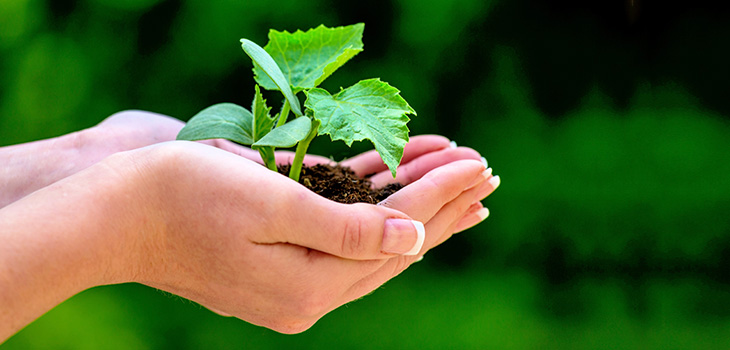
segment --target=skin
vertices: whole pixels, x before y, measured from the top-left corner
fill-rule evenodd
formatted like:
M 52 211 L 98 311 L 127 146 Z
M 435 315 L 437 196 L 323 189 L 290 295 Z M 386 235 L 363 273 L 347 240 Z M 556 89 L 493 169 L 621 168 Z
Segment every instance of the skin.
M 480 201 L 494 190 L 477 152 L 467 148 L 448 148 L 449 140 L 439 136 L 414 137 L 405 150 L 399 177 L 407 186 L 379 205 L 358 204 L 346 205 L 323 199 L 286 177 L 270 171 L 248 158 L 259 158 L 256 152 L 219 140 L 202 143 L 171 141 L 183 124 L 171 118 L 143 112 L 126 112 L 112 116 L 94 128 L 53 139 L 0 149 L 0 159 L 5 166 L 0 176 L 4 188 L 0 215 L 0 299 L 0 342 L 61 302 L 86 289 L 101 285 L 135 282 L 162 289 L 197 302 L 212 309 L 284 333 L 303 332 L 329 311 L 363 296 L 403 271 L 423 254 L 461 230 L 479 223 Z M 420 252 L 413 257 L 385 252 L 382 248 L 386 222 L 396 219 L 417 220 L 425 224 L 427 238 Z M 360 173 L 376 173 L 380 184 L 392 180 L 380 175 L 388 170 L 370 151 L 344 162 Z M 313 163 L 329 160 L 312 156 L 306 162 Z M 291 153 L 279 153 L 276 160 L 287 160 Z M 413 246 L 415 232 L 404 241 Z

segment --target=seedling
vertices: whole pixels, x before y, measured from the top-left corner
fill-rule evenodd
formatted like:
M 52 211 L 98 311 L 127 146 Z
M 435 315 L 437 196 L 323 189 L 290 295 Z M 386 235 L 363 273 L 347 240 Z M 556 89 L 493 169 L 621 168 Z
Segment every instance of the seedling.
M 288 176 L 298 182 L 304 157 L 311 141 L 318 135 L 329 134 L 332 141 L 342 140 L 350 147 L 354 141 L 370 140 L 393 176 L 402 157 L 404 147 L 408 140 L 408 114 L 417 114 L 400 95 L 400 91 L 378 78 L 363 80 L 333 95 L 318 86 L 336 70 L 363 49 L 362 36 L 364 28 L 363 23 L 329 29 L 323 25 L 305 32 L 297 31 L 293 33 L 270 30 L 268 44 L 263 48 L 247 39 L 241 39 L 242 49 L 252 59 L 254 76 L 256 82 L 251 111 L 233 103 L 223 103 L 210 106 L 192 117 L 176 138 L 180 140 L 199 140 L 221 138 L 249 146 L 259 152 L 265 165 L 273 171 L 277 171 L 274 156 L 275 148 L 288 148 L 296 146 L 296 152 Z M 260 89 L 280 91 L 285 99 L 281 110 L 273 118 Z M 303 111 L 298 96 L 302 92 L 306 97 Z M 290 111 L 295 116 L 289 121 Z

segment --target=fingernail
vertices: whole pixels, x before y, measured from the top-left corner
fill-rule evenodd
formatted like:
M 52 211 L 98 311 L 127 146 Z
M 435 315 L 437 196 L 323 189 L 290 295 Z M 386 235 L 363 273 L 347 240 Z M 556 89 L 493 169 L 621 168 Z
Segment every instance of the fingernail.
M 494 176 L 488 180 L 490 185 L 495 189 L 500 186 L 501 180 L 498 174 L 495 176 Z
M 490 213 L 487 207 L 480 209 L 473 214 L 477 215 L 480 219 L 480 222 L 484 220 L 488 217 Z
M 423 260 L 424 256 L 423 255 L 421 256 L 414 261 L 414 263 L 421 262 Z
M 423 223 L 414 220 L 398 219 L 389 219 L 385 221 L 382 245 L 382 251 L 386 253 L 405 255 L 415 255 L 419 253 L 425 240 L 425 228 Z
M 454 141 L 450 141 L 450 148 L 452 148 L 453 149 L 458 147 L 456 142 Z
M 480 201 L 490 195 L 500 184 L 501 180 L 499 176 L 495 175 L 488 179 L 487 183 L 483 183 L 479 186 L 478 184 L 479 188 L 476 192 L 474 199 L 476 201 Z
M 481 160 L 482 164 L 486 167 L 484 168 L 488 168 L 488 163 L 485 157 L 481 157 Z
M 477 185 L 482 183 L 482 182 L 490 177 L 492 173 L 492 169 L 491 168 L 487 168 L 480 174 L 482 175 L 478 177 L 472 181 L 469 186 L 466 187 L 467 190 L 472 188 Z

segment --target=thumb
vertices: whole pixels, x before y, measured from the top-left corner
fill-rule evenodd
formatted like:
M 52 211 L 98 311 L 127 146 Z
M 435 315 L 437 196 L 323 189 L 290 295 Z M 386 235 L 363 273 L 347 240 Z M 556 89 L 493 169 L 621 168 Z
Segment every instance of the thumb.
M 304 229 L 288 230 L 289 236 L 287 242 L 344 258 L 359 260 L 366 260 L 390 258 L 396 255 L 415 255 L 419 253 L 425 240 L 425 231 L 423 223 L 414 220 L 399 211 L 385 207 L 362 203 L 352 204 L 341 204 L 323 199 L 317 205 L 309 206 L 310 210 L 299 221 L 299 227 Z

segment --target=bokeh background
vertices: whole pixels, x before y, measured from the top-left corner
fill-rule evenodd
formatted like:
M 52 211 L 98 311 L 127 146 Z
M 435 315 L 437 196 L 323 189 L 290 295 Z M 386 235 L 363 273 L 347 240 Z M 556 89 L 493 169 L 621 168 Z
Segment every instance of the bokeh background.
M 55 136 L 92 126 L 116 111 L 133 108 L 154 111 L 186 120 L 205 106 L 226 101 L 248 106 L 253 96 L 251 64 L 238 45 L 242 36 L 264 45 L 269 27 L 285 31 L 365 22 L 365 50 L 323 84 L 330 92 L 364 78 L 379 77 L 397 87 L 418 113 L 410 125 L 413 134 L 438 133 L 481 151 L 503 180 L 502 187 L 484 202 L 492 214 L 484 223 L 448 241 L 416 265 L 369 296 L 332 312 L 302 335 L 283 335 L 234 319 L 220 317 L 187 300 L 135 284 L 101 287 L 81 293 L 48 313 L 2 345 L 3 349 L 223 349 L 232 348 L 443 349 L 724 349 L 730 346 L 730 213 L 730 10 L 714 1 L 605 0 L 585 1 L 488 0 L 440 1 L 409 0 L 356 2 L 330 0 L 226 1 L 183 0 L 0 0 L 0 146 Z M 351 150 L 320 137 L 310 150 L 339 159 L 370 148 L 363 143 Z

